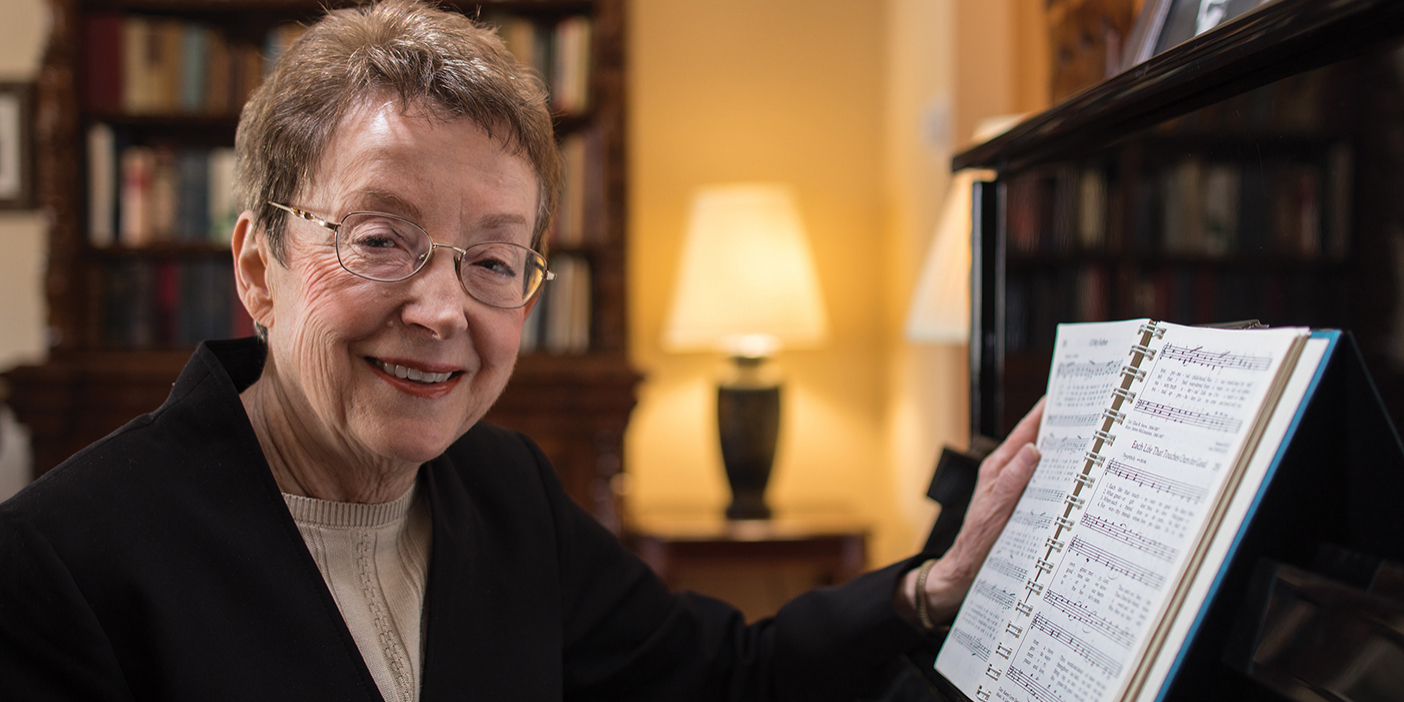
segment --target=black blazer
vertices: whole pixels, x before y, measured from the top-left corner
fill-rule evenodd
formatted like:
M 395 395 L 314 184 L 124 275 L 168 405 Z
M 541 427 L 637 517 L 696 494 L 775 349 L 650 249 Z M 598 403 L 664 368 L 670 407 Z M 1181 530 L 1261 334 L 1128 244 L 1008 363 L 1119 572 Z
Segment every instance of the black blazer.
M 182 373 L 165 405 L 80 452 L 0 507 L 0 699 L 169 700 L 380 700 L 380 695 L 279 493 L 237 394 L 260 374 L 264 353 L 256 341 L 202 344 Z M 897 581 L 909 562 L 795 599 L 774 618 L 746 626 L 737 611 L 716 600 L 689 594 L 671 595 L 647 567 L 566 496 L 540 449 L 519 434 L 480 423 L 438 458 L 422 466 L 420 479 L 431 501 L 433 537 L 425 605 L 423 700 L 849 699 L 874 682 L 872 671 L 921 641 L 918 633 L 895 615 L 890 601 Z

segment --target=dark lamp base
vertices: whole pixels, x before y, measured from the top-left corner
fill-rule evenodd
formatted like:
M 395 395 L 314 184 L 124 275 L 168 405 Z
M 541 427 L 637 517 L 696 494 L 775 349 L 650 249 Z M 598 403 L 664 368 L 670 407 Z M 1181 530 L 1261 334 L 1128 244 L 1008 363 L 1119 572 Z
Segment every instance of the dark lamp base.
M 763 498 L 770 477 L 778 436 L 781 387 L 777 384 L 759 382 L 759 359 L 737 359 L 739 374 L 734 381 L 721 384 L 718 389 L 718 423 L 722 455 L 733 498 L 725 513 L 728 519 L 768 519 L 772 513 Z

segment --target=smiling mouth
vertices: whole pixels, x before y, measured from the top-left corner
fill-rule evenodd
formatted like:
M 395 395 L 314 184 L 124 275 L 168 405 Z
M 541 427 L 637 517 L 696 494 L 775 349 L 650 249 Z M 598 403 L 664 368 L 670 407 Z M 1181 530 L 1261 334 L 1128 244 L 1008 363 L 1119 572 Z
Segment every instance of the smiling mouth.
M 446 372 L 430 372 L 411 367 L 389 363 L 370 357 L 366 357 L 369 361 L 387 374 L 397 378 L 421 384 L 430 385 L 445 382 L 454 377 L 462 374 L 462 371 Z

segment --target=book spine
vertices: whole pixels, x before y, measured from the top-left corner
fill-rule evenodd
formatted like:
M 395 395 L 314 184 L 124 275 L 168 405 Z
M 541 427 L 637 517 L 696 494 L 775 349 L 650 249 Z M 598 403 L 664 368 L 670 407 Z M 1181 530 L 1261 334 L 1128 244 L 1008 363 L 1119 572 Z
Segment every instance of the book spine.
M 85 21 L 84 72 L 85 95 L 88 109 L 115 112 L 123 106 L 123 71 L 125 58 L 123 51 L 123 16 L 117 13 L 97 12 L 88 15 Z
M 101 247 L 110 246 L 114 242 L 116 233 L 114 229 L 118 176 L 116 164 L 115 136 L 111 126 L 97 122 L 88 129 L 87 142 L 89 242 L 94 246 Z

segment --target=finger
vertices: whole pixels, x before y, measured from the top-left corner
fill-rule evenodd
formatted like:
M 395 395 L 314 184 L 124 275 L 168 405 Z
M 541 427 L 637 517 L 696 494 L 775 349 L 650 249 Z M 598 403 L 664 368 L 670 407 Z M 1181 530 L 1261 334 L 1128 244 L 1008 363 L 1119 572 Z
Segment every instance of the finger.
M 1036 439 L 1041 420 L 1046 397 L 1040 399 L 1028 413 L 1023 417 L 1010 434 L 985 460 L 982 466 L 982 472 L 988 471 L 996 473 L 1016 454 L 1024 444 L 1033 443 Z
M 997 491 L 1007 496 L 1010 500 L 1009 509 L 1013 509 L 1013 504 L 1022 493 L 1042 457 L 1033 443 L 1025 443 L 1001 473 L 998 480 Z
M 1003 529 L 1019 500 L 1041 457 L 1034 444 L 1027 443 L 1021 446 L 1002 471 L 992 482 L 980 505 L 973 507 L 967 514 L 960 537 L 967 537 L 970 551 L 967 555 L 979 562 L 983 561 L 997 536 Z

